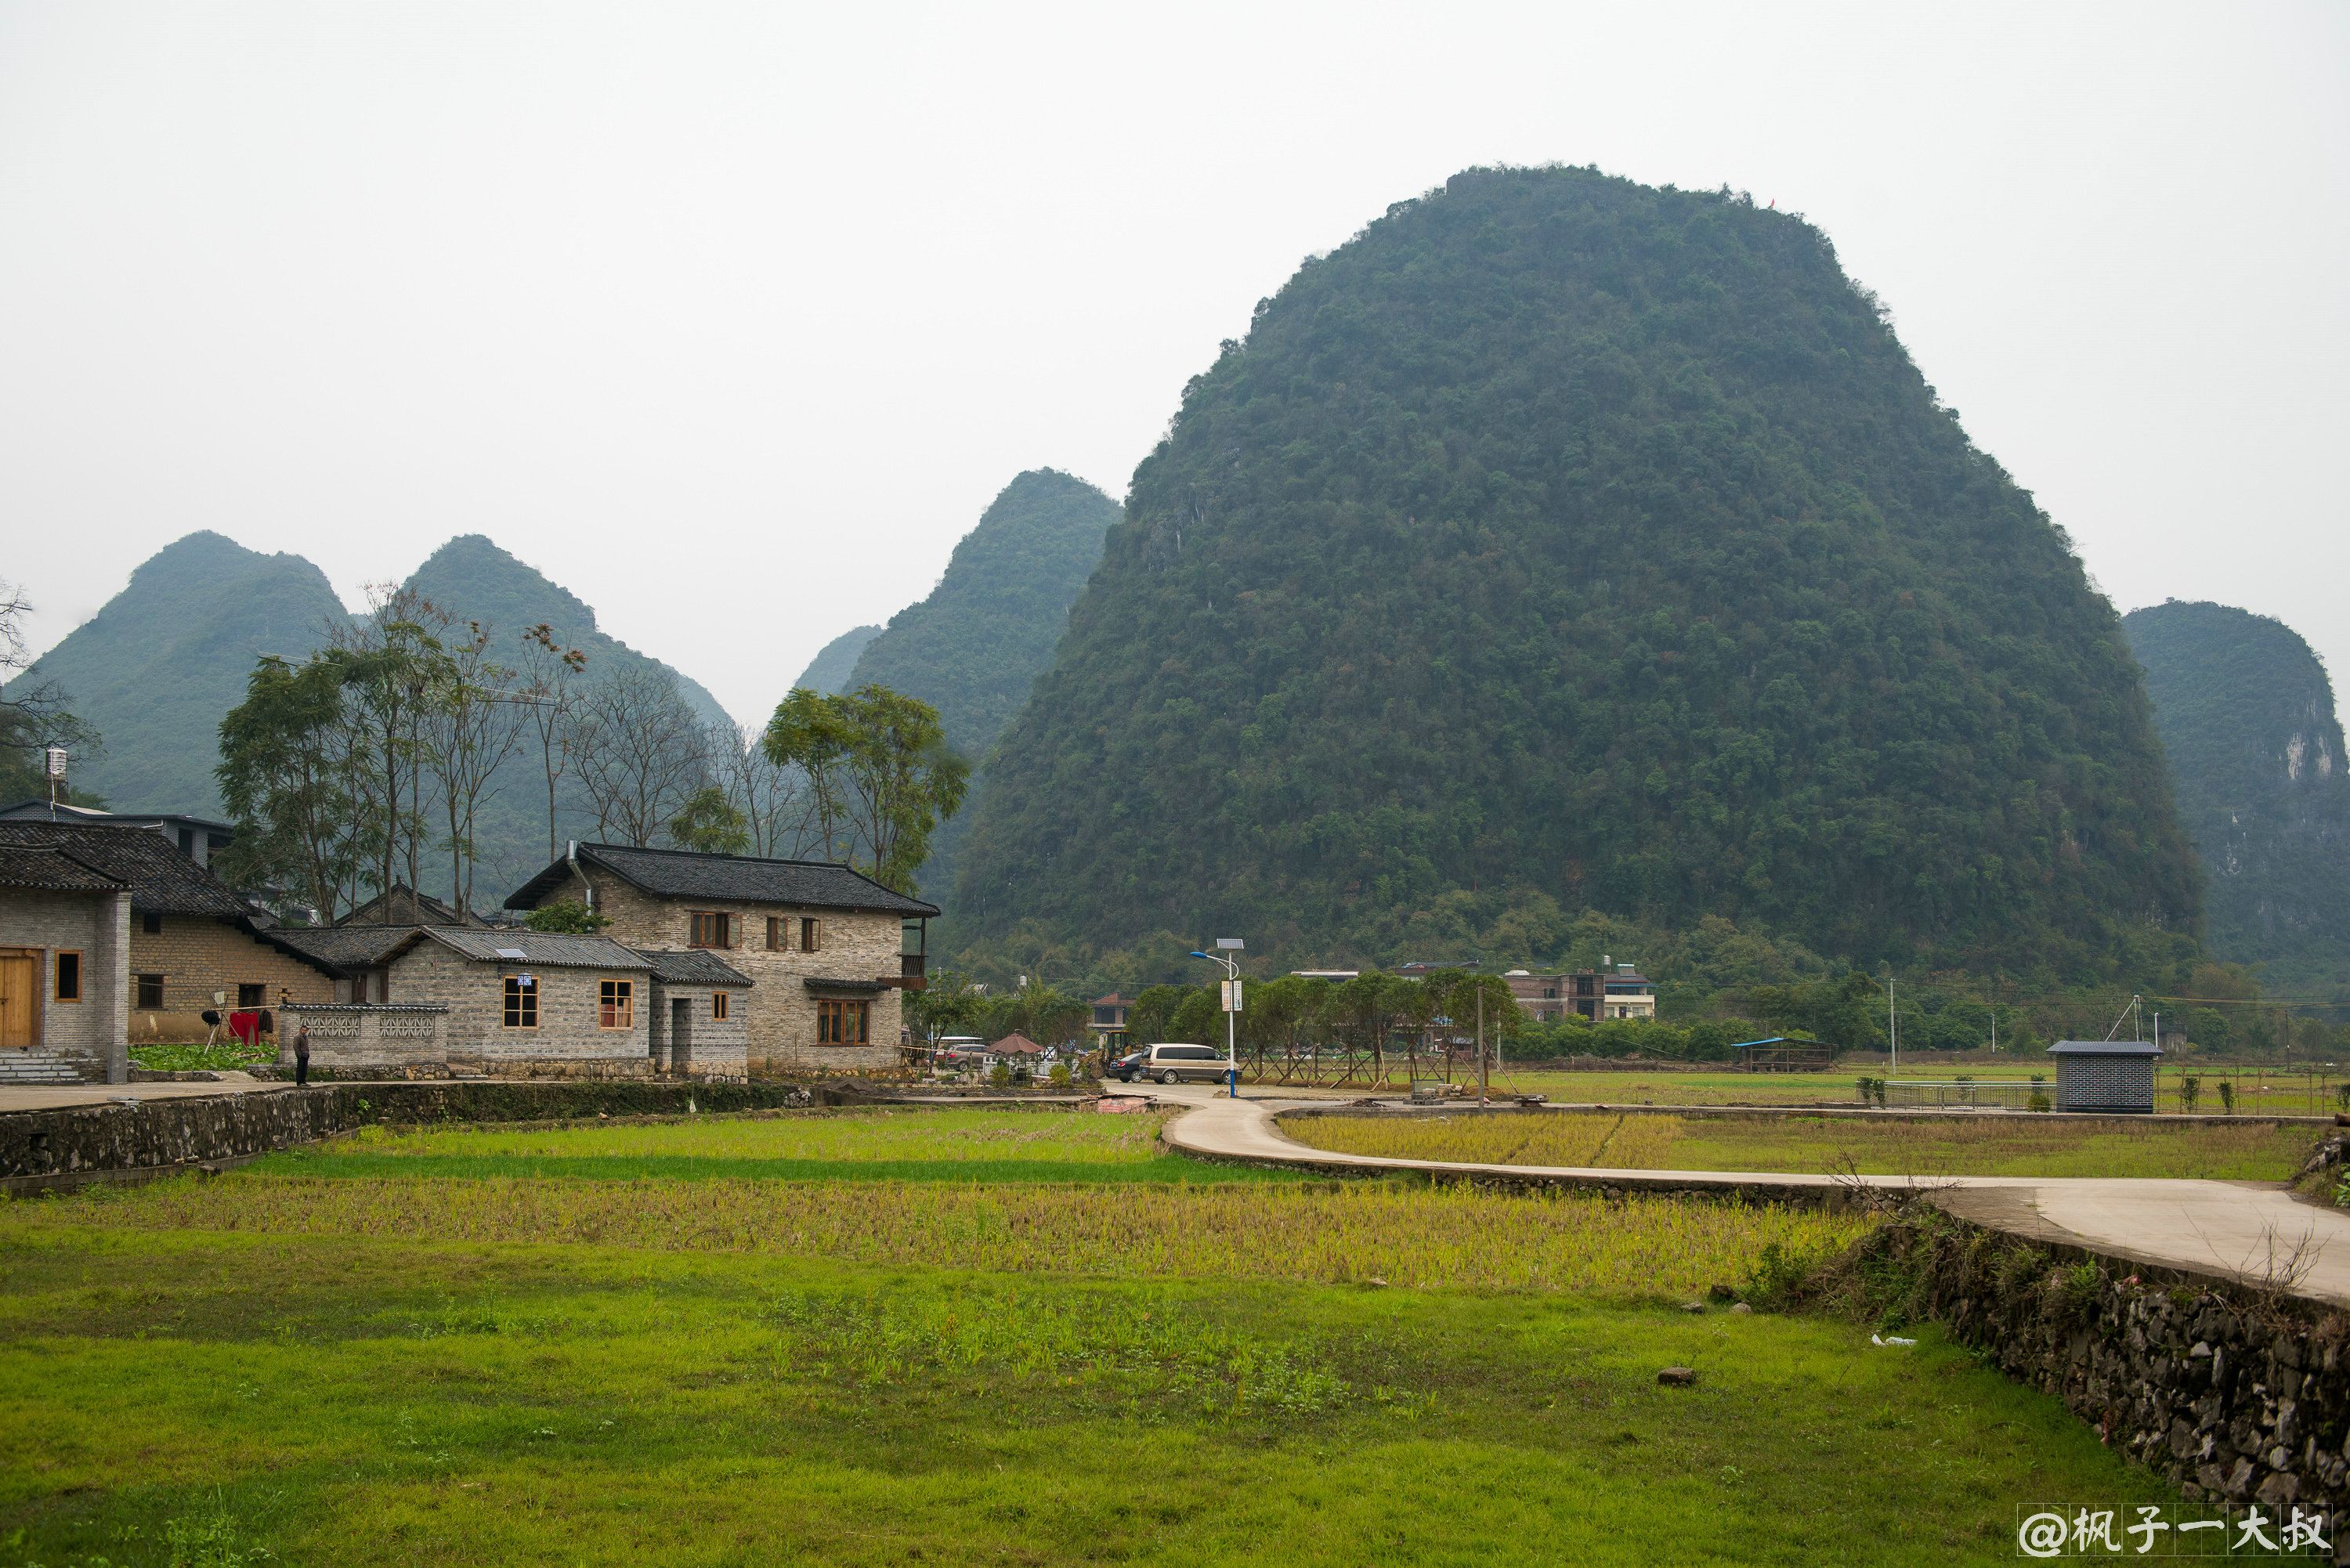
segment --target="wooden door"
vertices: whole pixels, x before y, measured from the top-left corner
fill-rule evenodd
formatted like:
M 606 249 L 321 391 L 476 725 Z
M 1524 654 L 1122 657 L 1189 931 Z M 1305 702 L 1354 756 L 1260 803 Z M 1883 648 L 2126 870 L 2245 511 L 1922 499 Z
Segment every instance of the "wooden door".
M 0 954 L 0 1047 L 26 1047 L 34 1045 L 38 997 L 37 991 L 41 967 L 36 958 Z

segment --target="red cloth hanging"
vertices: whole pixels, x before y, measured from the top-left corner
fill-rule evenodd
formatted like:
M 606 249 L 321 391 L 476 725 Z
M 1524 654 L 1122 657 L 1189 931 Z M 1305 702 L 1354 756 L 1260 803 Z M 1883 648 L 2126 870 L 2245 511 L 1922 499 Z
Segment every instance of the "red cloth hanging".
M 228 1023 L 233 1037 L 248 1044 L 258 1045 L 260 1032 L 260 1014 L 258 1011 L 237 1011 L 230 1013 Z

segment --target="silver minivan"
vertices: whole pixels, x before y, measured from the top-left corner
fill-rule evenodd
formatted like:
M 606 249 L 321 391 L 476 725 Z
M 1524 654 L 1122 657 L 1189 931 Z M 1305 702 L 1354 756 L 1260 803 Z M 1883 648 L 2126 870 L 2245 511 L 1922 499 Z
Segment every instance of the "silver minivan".
M 1232 1064 L 1223 1054 L 1203 1045 L 1178 1044 L 1160 1044 L 1148 1046 L 1145 1060 L 1139 1065 L 1138 1075 L 1170 1085 L 1183 1080 L 1222 1082 Z

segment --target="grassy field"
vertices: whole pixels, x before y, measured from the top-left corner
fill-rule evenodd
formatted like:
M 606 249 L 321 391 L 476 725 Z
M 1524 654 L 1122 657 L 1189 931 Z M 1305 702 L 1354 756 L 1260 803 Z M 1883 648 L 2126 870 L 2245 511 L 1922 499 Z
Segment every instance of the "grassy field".
M 220 1178 L 0 1205 L 0 1568 L 341 1563 L 749 1564 L 792 1563 L 1933 1563 L 2012 1559 L 2015 1505 L 2057 1499 L 2108 1507 L 2178 1501 L 2063 1409 L 1921 1330 L 1916 1351 L 1874 1349 L 1864 1328 L 1828 1320 L 1676 1311 L 1676 1301 L 1718 1281 L 1761 1292 L 1773 1270 L 1843 1245 L 1857 1220 L 1758 1207 L 1491 1195 L 1388 1183 L 1118 1183 L 1114 1173 L 1158 1159 L 1132 1121 L 983 1113 L 759 1120 L 538 1133 L 442 1133 Z M 743 1160 L 858 1166 L 1018 1162 L 1097 1173 L 1079 1182 L 331 1174 L 342 1158 L 422 1171 L 469 1159 Z M 1659 1388 L 1659 1367 L 1697 1367 L 1696 1388 Z
M 1289 1117 L 1281 1124 L 1289 1136 L 1320 1148 L 1388 1158 L 1525 1165 L 1818 1174 L 1848 1168 L 1885 1175 L 2096 1176 L 2286 1180 L 2302 1166 L 2317 1138 L 2316 1130 L 2262 1124 L 2147 1124 L 2120 1130 L 2007 1116 L 1893 1122 L 1825 1117 L 1686 1118 L 1664 1115 L 1560 1111 L 1533 1115 L 1455 1113 L 1386 1118 L 1339 1116 Z
M 593 1124 L 546 1130 L 365 1130 L 357 1137 L 286 1152 L 259 1163 L 264 1173 L 330 1177 L 395 1177 L 643 1179 L 1067 1183 L 1224 1184 L 1303 1180 L 1292 1173 L 1208 1166 L 1173 1155 L 1158 1142 L 1163 1116 L 1039 1114 L 973 1109 L 871 1113 L 849 1116 L 695 1117 L 652 1123 Z

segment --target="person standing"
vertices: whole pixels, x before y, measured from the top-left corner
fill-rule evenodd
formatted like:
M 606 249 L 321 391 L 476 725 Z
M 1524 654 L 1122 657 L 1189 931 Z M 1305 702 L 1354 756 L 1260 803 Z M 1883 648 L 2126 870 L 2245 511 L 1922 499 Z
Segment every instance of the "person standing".
M 310 1052 L 307 1023 L 303 1023 L 298 1028 L 294 1043 L 296 1071 L 295 1082 L 298 1086 L 307 1084 Z

